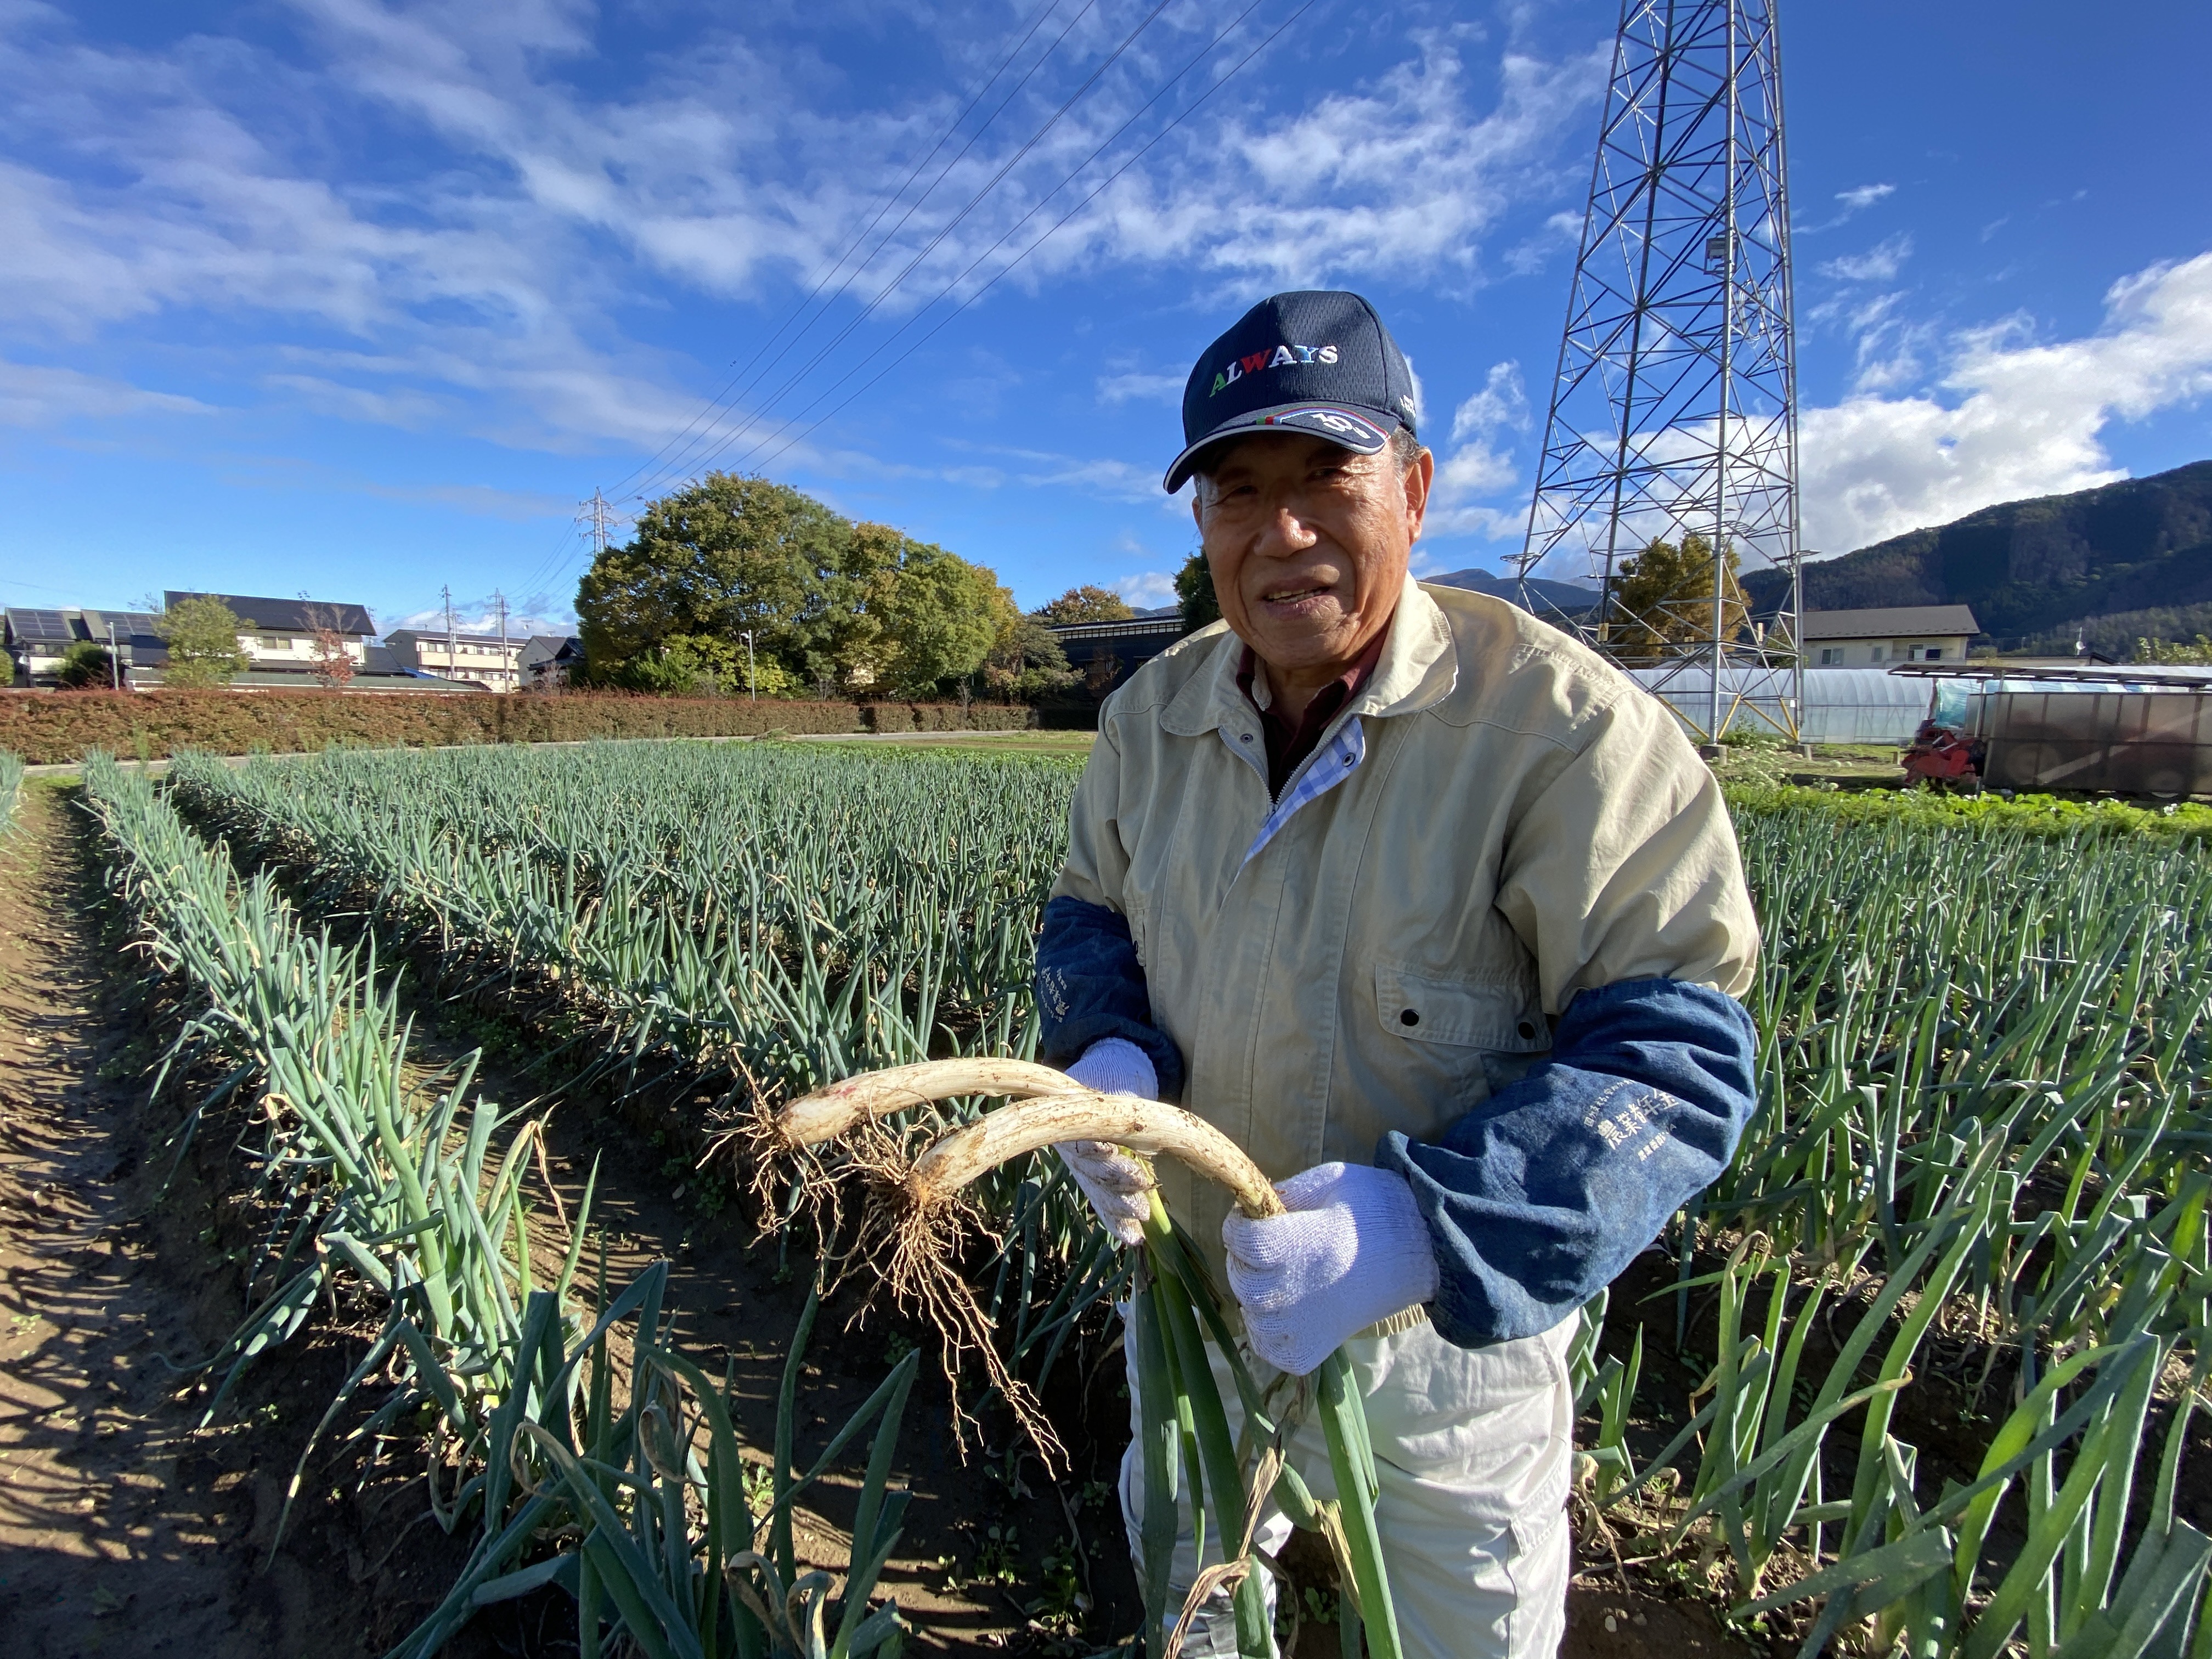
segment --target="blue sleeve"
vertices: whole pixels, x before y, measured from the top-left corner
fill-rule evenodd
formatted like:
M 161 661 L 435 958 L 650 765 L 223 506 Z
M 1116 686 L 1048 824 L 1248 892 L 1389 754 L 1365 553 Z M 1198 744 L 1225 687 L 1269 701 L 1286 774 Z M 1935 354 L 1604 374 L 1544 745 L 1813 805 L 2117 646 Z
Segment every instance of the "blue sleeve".
M 1613 1279 L 1657 1237 L 1668 1217 L 1723 1170 L 1755 1106 L 1754 1028 L 1741 1004 L 1718 991 L 1673 980 L 1644 978 L 1579 993 L 1559 1020 L 1551 1057 L 1463 1117 L 1435 1142 L 1417 1142 L 1394 1132 L 1379 1144 L 1376 1162 L 1410 1182 L 1437 1251 L 1440 1287 L 1429 1315 L 1446 1340 L 1468 1348 L 1540 1333 L 1559 1323 Z
M 1048 903 L 1036 951 L 1036 988 L 1043 1030 L 1038 1054 L 1044 1063 L 1065 1069 L 1094 1042 L 1109 1037 L 1121 1037 L 1142 1049 L 1153 1064 L 1163 1100 L 1179 1099 L 1183 1085 L 1183 1060 L 1172 1040 L 1152 1023 L 1149 992 L 1125 916 L 1110 908 L 1063 896 Z

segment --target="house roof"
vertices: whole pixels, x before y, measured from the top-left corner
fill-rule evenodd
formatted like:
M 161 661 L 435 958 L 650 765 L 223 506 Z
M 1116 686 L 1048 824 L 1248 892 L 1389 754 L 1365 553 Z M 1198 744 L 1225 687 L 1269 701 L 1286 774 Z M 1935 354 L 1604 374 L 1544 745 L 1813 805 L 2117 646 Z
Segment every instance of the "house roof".
M 33 641 L 64 645 L 89 635 L 81 631 L 70 612 L 62 610 L 9 607 L 4 612 L 7 635 L 9 642 L 27 644 Z
M 184 599 L 205 597 L 220 600 L 242 620 L 258 630 L 306 633 L 326 625 L 341 635 L 366 637 L 376 632 L 368 610 L 360 605 L 258 596 L 168 591 L 164 593 L 164 605 L 172 608 Z
M 72 643 L 88 641 L 105 646 L 110 640 L 110 623 L 116 644 L 131 647 L 139 661 L 148 660 L 149 652 L 166 655 L 166 649 L 155 629 L 158 618 L 146 613 L 73 608 L 61 609 L 9 608 L 4 612 L 6 637 L 11 643 L 27 647 L 36 645 L 56 652 Z
M 1071 623 L 1047 623 L 1048 629 L 1065 643 L 1164 637 L 1170 642 L 1181 635 L 1182 629 L 1179 609 L 1163 615 L 1147 616 L 1113 621 Z
M 1970 636 L 1982 631 L 1970 607 L 1964 604 L 1826 611 L 1808 609 L 1802 617 L 1800 631 L 1802 641 Z

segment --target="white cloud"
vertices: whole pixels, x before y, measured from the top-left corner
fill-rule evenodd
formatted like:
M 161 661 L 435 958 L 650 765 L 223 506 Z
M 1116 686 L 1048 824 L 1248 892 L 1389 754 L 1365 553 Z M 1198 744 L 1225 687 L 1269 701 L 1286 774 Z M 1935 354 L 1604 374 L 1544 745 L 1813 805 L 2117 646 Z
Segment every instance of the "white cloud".
M 1144 609 L 1156 608 L 1177 602 L 1173 574 L 1158 571 L 1148 571 L 1115 579 L 1111 586 L 1133 608 Z
M 1045 464 L 1019 477 L 1022 483 L 1031 485 L 1068 486 L 1109 499 L 1150 504 L 1164 499 L 1160 486 L 1161 469 L 1112 459 L 1082 459 L 1034 452 L 1018 452 L 1022 459 Z
M 1171 405 L 1180 401 L 1188 377 L 1184 373 L 1160 374 L 1130 372 L 1101 377 L 1096 385 L 1100 402 L 1111 405 L 1131 401 L 1162 402 Z
M 627 313 L 692 297 L 752 300 L 771 279 L 809 281 L 843 251 L 954 112 L 950 94 L 857 110 L 799 48 L 769 59 L 737 24 L 702 27 L 682 52 L 616 65 L 594 44 L 620 14 L 587 0 L 521 0 L 503 8 L 446 8 L 395 0 L 293 0 L 301 28 L 278 49 L 239 36 L 187 35 L 156 51 L 118 44 L 61 8 L 15 1 L 0 56 L 0 337 L 91 339 L 125 323 L 149 337 L 171 317 L 197 369 L 283 410 L 559 453 L 657 447 L 698 410 L 697 365 L 680 353 L 635 343 Z M 1278 115 L 1255 97 L 1217 98 L 1083 207 L 1011 280 L 1168 270 L 1218 302 L 1282 286 L 1419 276 L 1438 293 L 1466 292 L 1486 280 L 1483 240 L 1509 209 L 1550 191 L 1558 147 L 1582 130 L 1607 77 L 1604 46 L 1555 62 L 1511 51 L 1480 76 L 1463 69 L 1455 36 L 1424 34 L 1396 68 Z M 943 285 L 970 295 L 1158 128 L 1156 112 L 1056 198 L 1047 193 L 1128 120 L 1164 73 L 1219 26 L 1202 8 L 1170 8 L 1142 45 L 1025 156 L 1016 147 L 1073 86 L 1043 76 L 974 147 L 865 268 L 854 294 L 884 296 L 879 319 L 905 319 Z M 824 335 L 769 371 L 753 396 L 775 415 L 721 415 L 648 486 L 716 464 L 859 469 L 777 427 L 885 332 L 872 322 L 815 373 L 793 374 Z M 1067 461 L 1046 479 L 1122 500 L 1162 500 L 1149 466 Z M 1175 398 L 1182 377 L 1133 368 L 1100 380 L 1101 402 Z M 961 60 L 983 50 L 972 20 L 917 15 Z M 1009 163 L 1004 185 L 957 223 L 957 206 Z M 1223 48 L 1238 52 L 1261 38 L 1254 23 Z
M 505 621 L 509 639 L 520 641 L 537 633 L 568 633 L 573 628 L 575 617 L 570 613 L 540 614 L 526 612 L 510 603 Z M 501 622 L 495 598 L 487 597 L 454 604 L 452 623 L 455 633 L 499 635 Z M 384 635 L 404 629 L 441 633 L 447 626 L 447 614 L 442 603 L 394 618 L 387 618 L 379 625 Z
M 386 499 L 451 508 L 474 516 L 495 518 L 511 522 L 532 522 L 550 519 L 568 519 L 575 514 L 576 505 L 566 498 L 539 492 L 514 490 L 489 486 L 461 484 L 405 485 L 365 482 L 356 486 L 362 493 Z
M 1843 207 L 1847 214 L 1857 212 L 1882 200 L 1895 192 L 1896 185 L 1889 183 L 1876 183 L 1850 188 L 1836 193 L 1835 198 Z
M 1806 410 L 1802 417 L 1801 460 L 1807 545 L 1838 553 L 1920 526 L 1939 524 L 1994 502 L 2083 489 L 2123 477 L 2100 439 L 2112 419 L 2134 420 L 2212 393 L 2212 252 L 2182 263 L 2156 264 L 2117 283 L 2108 292 L 2104 326 L 2078 339 L 2039 344 L 2017 318 L 1957 337 L 1937 395 L 1883 398 L 1859 392 L 1836 406 Z
M 1431 534 L 1476 534 L 1493 540 L 1520 533 L 1525 526 L 1525 508 L 1501 508 L 1482 504 L 1479 498 L 1503 494 L 1515 486 L 1518 472 L 1508 447 L 1500 447 L 1503 434 L 1528 428 L 1529 410 L 1518 362 L 1509 360 L 1491 367 L 1482 388 L 1461 404 L 1451 423 L 1449 453 L 1440 456 L 1426 529 Z
M 1518 362 L 1508 361 L 1493 365 L 1487 373 L 1484 388 L 1464 401 L 1455 414 L 1451 435 L 1454 441 L 1489 436 L 1504 428 L 1522 429 L 1528 424 L 1528 408 Z
M 1908 234 L 1894 234 L 1861 254 L 1838 257 L 1821 263 L 1818 268 L 1821 274 L 1845 282 L 1884 282 L 1894 280 L 1912 252 L 1912 240 Z
M 148 390 L 68 368 L 16 363 L 0 360 L 0 424 L 28 428 L 46 428 L 77 417 L 109 418 L 139 415 L 204 416 L 218 412 L 213 406 L 191 398 Z
M 1836 193 L 1834 198 L 1840 209 L 1832 216 L 1820 222 L 1796 227 L 1800 234 L 1814 234 L 1835 228 L 1849 221 L 1860 212 L 1894 194 L 1897 187 L 1893 184 L 1876 183 L 1853 187 Z
M 1174 157 L 1119 181 L 1039 253 L 1046 270 L 1108 255 L 1137 262 L 1188 264 L 1221 274 L 1234 295 L 1389 273 L 1474 279 L 1481 237 L 1510 204 L 1550 181 L 1547 161 L 1555 137 L 1579 125 L 1604 84 L 1608 57 L 1602 48 L 1555 64 L 1509 51 L 1500 61 L 1498 102 L 1488 111 L 1472 107 L 1458 53 L 1441 38 L 1425 37 L 1419 55 L 1358 90 L 1334 94 L 1291 117 L 1251 120 L 1233 112 L 1190 134 Z

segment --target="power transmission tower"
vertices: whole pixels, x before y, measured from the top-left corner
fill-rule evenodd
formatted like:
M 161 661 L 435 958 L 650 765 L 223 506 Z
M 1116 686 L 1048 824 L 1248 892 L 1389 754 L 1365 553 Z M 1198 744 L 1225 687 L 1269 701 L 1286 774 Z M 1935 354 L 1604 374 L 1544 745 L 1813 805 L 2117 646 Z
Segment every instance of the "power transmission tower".
M 610 526 L 616 515 L 599 489 L 595 488 L 592 497 L 583 505 L 583 511 L 587 519 L 595 554 L 604 554 L 608 544 Z
M 1656 670 L 1645 678 L 1711 743 L 1743 708 L 1795 740 L 1802 705 L 1794 334 L 1783 99 L 1775 0 L 1624 0 L 1524 549 L 1516 562 L 1525 605 L 1530 576 L 1595 577 L 1600 596 L 1579 631 L 1625 665 Z M 1694 586 L 1632 609 L 1622 603 L 1622 567 L 1658 540 L 1685 549 L 1694 538 L 1711 563 Z M 1779 567 L 1790 576 L 1787 611 L 1765 625 L 1747 625 L 1729 568 L 1731 551 L 1743 568 Z

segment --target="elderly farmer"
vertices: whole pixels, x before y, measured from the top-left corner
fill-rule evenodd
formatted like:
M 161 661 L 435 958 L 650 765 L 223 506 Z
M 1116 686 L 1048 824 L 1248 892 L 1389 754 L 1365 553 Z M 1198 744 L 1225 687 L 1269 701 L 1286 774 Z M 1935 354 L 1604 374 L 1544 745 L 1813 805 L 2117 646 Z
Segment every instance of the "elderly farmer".
M 1370 306 L 1353 294 L 1303 291 L 1256 305 L 1199 358 L 1183 396 L 1184 444 L 1164 484 L 1197 479 L 1194 510 L 1224 617 L 1145 667 L 1105 703 L 1037 954 L 1046 1057 L 1091 1086 L 1178 1102 L 1230 1133 L 1279 1185 L 1288 1214 L 1252 1222 L 1172 1164 L 1157 1172 L 1169 1210 L 1221 1255 L 1251 1349 L 1279 1371 L 1304 1374 L 1343 1343 L 1364 1395 L 1380 1476 L 1379 1524 L 1408 1654 L 1549 1656 L 1563 1631 L 1573 1401 L 1565 1363 L 1576 1315 L 1726 1163 L 1753 1104 L 1752 1025 L 1735 999 L 1752 978 L 1756 930 L 1720 792 L 1664 708 L 1591 652 L 1501 600 L 1408 580 L 1435 469 L 1416 437 L 1412 372 Z M 1146 1202 L 1141 1168 L 1115 1148 L 1075 1142 L 1059 1149 L 1107 1224 L 1132 1242 Z M 1334 1492 L 1317 1428 L 1304 1426 L 1288 1449 L 1317 1493 Z M 1185 1652 L 1235 1651 L 1224 1596 Z M 1133 1541 L 1141 1471 L 1133 1449 L 1121 1483 Z M 1289 1522 L 1271 1512 L 1259 1541 L 1279 1549 Z M 1176 1584 L 1195 1572 L 1187 1514 Z

